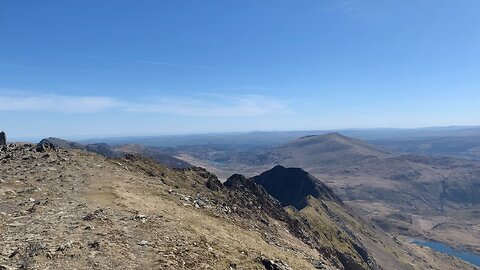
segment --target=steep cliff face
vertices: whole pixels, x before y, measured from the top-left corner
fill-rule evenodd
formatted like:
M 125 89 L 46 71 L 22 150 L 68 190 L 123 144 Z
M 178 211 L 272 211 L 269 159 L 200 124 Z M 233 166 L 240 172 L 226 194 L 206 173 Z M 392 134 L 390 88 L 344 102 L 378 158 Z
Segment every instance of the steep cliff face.
M 266 192 L 277 199 L 287 210 L 289 214 L 288 219 L 296 221 L 295 226 L 306 229 L 315 247 L 322 252 L 329 255 L 329 259 L 340 268 L 351 269 L 380 269 L 376 261 L 369 253 L 355 230 L 352 226 L 355 217 L 348 214 L 338 196 L 326 185 L 311 175 L 299 168 L 286 168 L 282 166 L 275 166 L 274 168 L 252 178 L 253 182 L 263 187 Z M 345 220 L 347 216 L 352 220 Z M 360 225 L 362 221 L 355 222 Z
M 231 195 L 232 203 L 238 204 L 236 208 L 240 211 L 248 209 L 254 210 L 265 213 L 277 219 L 285 221 L 288 215 L 277 200 L 266 192 L 264 188 L 253 181 L 240 174 L 236 174 L 228 178 L 224 185 L 227 188 Z
M 306 206 L 305 197 L 310 196 L 319 199 L 333 201 L 341 203 L 340 198 L 327 186 L 313 176 L 299 168 L 286 168 L 282 166 L 275 166 L 274 168 L 257 176 L 253 177 L 253 180 L 264 188 L 270 194 L 281 202 L 282 206 L 293 206 L 299 209 L 301 209 Z
M 232 205 L 234 209 L 244 217 L 255 220 L 261 220 L 264 224 L 269 225 L 272 219 L 284 222 L 291 233 L 303 242 L 320 252 L 327 262 L 336 268 L 357 270 L 366 269 L 379 269 L 373 258 L 368 253 L 359 239 L 355 238 L 353 234 L 349 234 L 332 219 L 341 217 L 335 213 L 337 209 L 328 210 L 333 214 L 328 213 L 323 209 L 311 208 L 315 214 L 325 215 L 325 222 L 319 223 L 315 220 L 316 216 L 312 218 L 302 214 L 291 208 L 290 212 L 281 207 L 281 200 L 274 198 L 276 194 L 271 194 L 254 180 L 256 178 L 248 179 L 242 175 L 234 174 L 224 184 L 229 192 L 228 205 Z M 312 181 L 304 181 L 311 185 L 317 197 L 312 197 L 311 190 L 307 190 L 301 200 L 305 208 L 316 202 L 321 203 L 317 198 L 323 197 L 330 200 L 336 196 L 325 186 L 321 186 L 326 189 L 316 188 Z M 289 169 L 277 167 L 273 169 L 275 176 L 284 180 L 289 177 L 302 176 L 297 183 L 300 187 L 306 185 L 302 182 L 305 178 L 304 172 L 298 169 Z M 270 176 L 271 171 L 267 171 L 263 176 Z M 330 191 L 321 196 L 321 191 Z M 293 183 L 290 188 L 297 187 Z M 323 265 L 320 261 L 316 264 Z

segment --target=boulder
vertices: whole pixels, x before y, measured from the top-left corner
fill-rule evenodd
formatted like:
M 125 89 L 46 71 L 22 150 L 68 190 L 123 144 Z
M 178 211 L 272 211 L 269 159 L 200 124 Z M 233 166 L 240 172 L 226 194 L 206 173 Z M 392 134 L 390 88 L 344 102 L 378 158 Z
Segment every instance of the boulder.
M 293 270 L 291 267 L 284 263 L 280 261 L 267 259 L 268 258 L 261 258 L 263 257 L 259 258 L 260 261 L 265 268 L 267 270 Z
M 218 191 L 223 188 L 223 186 L 221 182 L 216 177 L 214 178 L 209 178 L 206 183 L 206 187 L 211 190 L 214 191 Z
M 43 139 L 37 144 L 35 149 L 36 149 L 37 152 L 54 151 L 56 149 L 55 145 L 51 142 L 45 139 Z

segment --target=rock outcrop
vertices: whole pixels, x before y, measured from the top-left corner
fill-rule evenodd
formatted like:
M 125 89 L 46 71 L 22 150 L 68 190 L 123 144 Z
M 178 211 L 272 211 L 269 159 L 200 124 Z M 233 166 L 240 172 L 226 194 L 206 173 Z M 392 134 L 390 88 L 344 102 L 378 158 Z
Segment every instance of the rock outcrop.
M 275 261 L 264 258 L 259 258 L 260 261 L 265 268 L 267 270 L 293 270 L 291 267 L 280 261 Z
M 299 168 L 286 168 L 282 166 L 275 166 L 274 168 L 259 175 L 251 178 L 257 183 L 263 187 L 267 192 L 281 202 L 282 206 L 293 206 L 298 209 L 301 209 L 306 206 L 305 199 L 308 196 L 312 196 L 318 199 L 333 201 L 340 203 L 341 201 L 339 197 L 332 191 L 332 189 L 310 174 Z
M 39 152 L 43 152 L 47 151 L 56 150 L 56 146 L 51 142 L 46 139 L 42 139 L 36 146 L 36 151 Z
M 1 131 L 0 134 L 0 146 L 3 146 L 7 145 L 6 135 L 4 131 Z
M 276 219 L 284 221 L 288 221 L 288 215 L 277 200 L 266 192 L 262 186 L 256 183 L 251 179 L 247 179 L 244 175 L 236 174 L 228 178 L 224 185 L 231 193 L 230 200 L 233 206 L 234 207 L 245 213 L 245 217 L 251 216 L 254 213 L 264 213 Z
M 0 132 L 0 151 L 5 151 L 7 148 L 7 141 L 5 132 L 1 131 L 3 132 Z

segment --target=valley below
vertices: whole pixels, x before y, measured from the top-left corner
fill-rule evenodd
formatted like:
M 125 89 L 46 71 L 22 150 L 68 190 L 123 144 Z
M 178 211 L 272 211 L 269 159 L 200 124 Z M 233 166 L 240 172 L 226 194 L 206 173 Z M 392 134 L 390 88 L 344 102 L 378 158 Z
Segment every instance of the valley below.
M 466 251 L 461 247 L 453 248 L 445 244 L 433 241 L 428 241 L 416 239 L 411 239 L 411 242 L 421 246 L 427 247 L 439 252 L 453 256 L 459 258 L 476 266 L 480 268 L 480 255 L 476 254 L 472 252 Z

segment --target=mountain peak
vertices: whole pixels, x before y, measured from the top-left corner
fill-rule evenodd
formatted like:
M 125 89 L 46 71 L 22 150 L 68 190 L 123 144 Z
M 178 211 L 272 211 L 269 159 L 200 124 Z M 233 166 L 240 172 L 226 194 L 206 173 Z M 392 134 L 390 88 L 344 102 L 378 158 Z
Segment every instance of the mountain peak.
M 316 157 L 319 161 L 326 157 L 329 161 L 333 161 L 346 156 L 351 157 L 382 157 L 390 154 L 389 152 L 382 148 L 357 139 L 345 136 L 339 133 L 327 133 L 329 134 L 317 135 L 311 135 L 302 137 L 276 148 L 276 150 L 286 151 L 289 156 L 294 155 L 299 156 L 296 158 L 303 159 L 310 156 Z
M 55 137 L 47 137 L 49 138 L 45 138 L 40 141 L 39 144 L 48 143 L 52 144 L 53 145 L 58 148 L 78 149 L 85 150 L 86 150 L 86 147 L 84 145 L 71 141 L 70 141 Z
M 323 135 L 319 135 L 327 138 L 337 138 L 346 139 L 350 139 L 350 138 L 338 132 L 332 132 L 330 133 L 325 134 Z
M 231 176 L 230 176 L 224 184 L 224 186 L 229 187 L 227 188 L 232 188 L 240 186 L 248 186 L 253 184 L 251 180 L 247 179 L 244 175 L 239 174 L 235 174 Z
M 292 205 L 298 209 L 305 207 L 305 199 L 308 195 L 319 199 L 332 201 L 341 202 L 337 195 L 326 185 L 316 178 L 300 168 L 286 168 L 282 166 L 274 166 L 276 167 L 252 178 L 256 183 L 261 185 L 267 192 L 281 202 L 282 206 Z
M 309 135 L 301 137 L 293 141 L 293 142 L 298 141 L 310 141 L 314 142 L 319 141 L 324 141 L 331 140 L 347 142 L 359 142 L 359 140 L 349 137 L 337 132 L 331 132 L 333 133 L 329 133 L 318 135 Z

